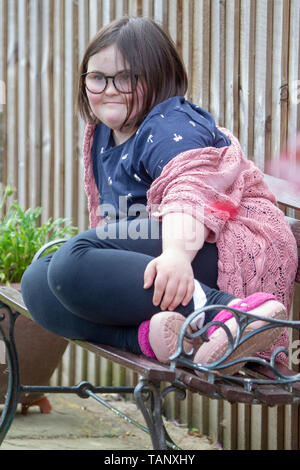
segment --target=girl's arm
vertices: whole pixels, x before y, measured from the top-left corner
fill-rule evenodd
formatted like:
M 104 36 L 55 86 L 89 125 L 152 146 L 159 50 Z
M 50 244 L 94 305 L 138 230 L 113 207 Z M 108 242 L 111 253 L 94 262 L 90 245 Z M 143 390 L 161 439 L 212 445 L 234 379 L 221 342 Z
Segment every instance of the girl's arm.
M 144 289 L 150 288 L 154 284 L 153 304 L 156 306 L 160 305 L 162 310 L 174 310 L 179 305 L 187 305 L 192 298 L 194 290 L 194 276 L 191 264 L 198 251 L 201 249 L 208 234 L 208 230 L 203 223 L 188 214 L 182 213 L 170 213 L 163 216 L 162 223 L 162 254 L 150 262 L 147 266 L 144 276 Z

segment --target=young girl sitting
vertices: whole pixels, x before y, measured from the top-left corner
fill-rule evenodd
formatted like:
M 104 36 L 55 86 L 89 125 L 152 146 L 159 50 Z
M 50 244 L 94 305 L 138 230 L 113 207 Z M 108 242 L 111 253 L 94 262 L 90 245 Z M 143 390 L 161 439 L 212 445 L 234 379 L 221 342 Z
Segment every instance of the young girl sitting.
M 142 18 L 122 18 L 103 28 L 90 43 L 85 53 L 80 70 L 78 97 L 79 111 L 87 123 L 83 149 L 85 180 L 91 228 L 69 240 L 53 255 L 47 255 L 31 264 L 24 274 L 21 285 L 25 303 L 35 321 L 46 329 L 64 337 L 87 340 L 122 348 L 166 362 L 175 349 L 179 330 L 188 315 L 201 307 L 218 304 L 227 305 L 268 318 L 285 319 L 291 304 L 297 261 L 296 244 L 284 217 L 264 182 L 262 173 L 243 154 L 236 138 L 227 130 L 218 128 L 209 112 L 185 100 L 187 77 L 183 64 L 170 38 L 154 21 Z M 184 345 L 195 350 L 195 361 L 201 363 L 214 361 L 223 354 L 226 343 L 223 327 L 211 332 L 209 343 L 186 340 Z M 277 344 L 286 344 L 286 339 L 280 328 L 265 331 L 246 343 L 243 351 L 237 350 L 236 355 L 262 353 Z M 191 326 L 194 331 L 213 319 L 224 321 L 235 337 L 236 324 L 229 311 L 212 310 L 198 315 Z M 247 330 L 261 327 L 262 321 L 254 321 Z

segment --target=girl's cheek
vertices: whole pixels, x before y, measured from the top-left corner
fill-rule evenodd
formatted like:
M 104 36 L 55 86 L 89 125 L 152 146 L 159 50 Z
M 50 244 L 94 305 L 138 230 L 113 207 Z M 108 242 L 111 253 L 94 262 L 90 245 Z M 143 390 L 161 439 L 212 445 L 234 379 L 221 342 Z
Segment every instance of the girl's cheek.
M 101 101 L 101 95 L 94 94 L 90 94 L 92 93 L 87 92 L 87 96 L 90 104 L 91 106 L 96 105 L 98 105 Z

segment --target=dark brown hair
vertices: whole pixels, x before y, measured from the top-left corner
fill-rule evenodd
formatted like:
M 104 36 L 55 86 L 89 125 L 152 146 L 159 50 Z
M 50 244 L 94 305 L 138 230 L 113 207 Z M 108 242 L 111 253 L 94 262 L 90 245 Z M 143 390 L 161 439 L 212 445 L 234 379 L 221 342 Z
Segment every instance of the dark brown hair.
M 100 30 L 88 46 L 82 61 L 79 72 L 78 95 L 77 105 L 78 110 L 85 121 L 98 124 L 98 120 L 92 113 L 89 104 L 82 75 L 87 72 L 88 60 L 102 49 L 113 44 L 118 48 L 125 62 L 129 63 L 130 73 L 143 77 L 141 82 L 143 89 L 143 101 L 136 116 L 129 119 L 133 106 L 138 100 L 138 96 L 135 90 L 133 99 L 129 102 L 127 116 L 121 128 L 126 126 L 133 129 L 139 126 L 154 106 L 173 96 L 183 96 L 187 89 L 187 75 L 182 61 L 169 35 L 156 23 L 152 19 L 136 17 L 125 17 L 111 23 Z

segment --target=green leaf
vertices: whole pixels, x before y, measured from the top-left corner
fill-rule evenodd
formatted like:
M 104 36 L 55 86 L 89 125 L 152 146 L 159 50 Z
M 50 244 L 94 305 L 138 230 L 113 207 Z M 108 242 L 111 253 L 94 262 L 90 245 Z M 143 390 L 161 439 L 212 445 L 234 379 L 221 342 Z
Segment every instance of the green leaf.
M 39 218 L 42 213 L 42 207 L 30 208 L 23 210 L 19 205 L 17 201 L 13 201 L 6 209 L 5 215 L 1 214 L 8 201 L 8 197 L 12 196 L 13 192 L 12 187 L 8 187 L 0 191 L 0 283 L 16 282 L 20 282 L 22 276 L 38 249 L 48 242 L 57 238 L 66 238 L 74 236 L 78 231 L 77 227 L 73 226 L 71 219 L 61 218 L 54 220 L 50 218 L 43 224 L 39 224 Z M 56 251 L 59 246 L 55 246 L 50 248 L 45 254 Z

